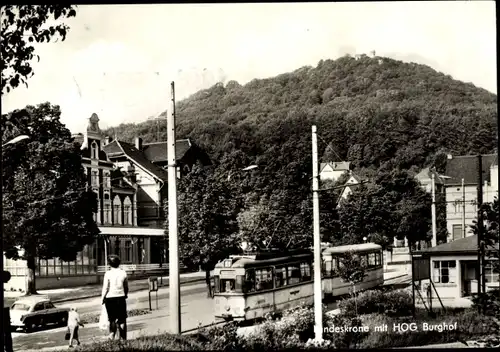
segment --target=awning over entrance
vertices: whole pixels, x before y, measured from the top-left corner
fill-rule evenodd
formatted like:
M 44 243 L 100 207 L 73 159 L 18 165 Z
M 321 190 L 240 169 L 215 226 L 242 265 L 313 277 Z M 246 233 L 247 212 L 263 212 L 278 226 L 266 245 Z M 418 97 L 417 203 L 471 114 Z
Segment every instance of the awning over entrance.
M 101 235 L 118 236 L 165 236 L 165 230 L 163 229 L 152 228 L 142 227 L 108 227 L 102 226 L 104 227 L 99 227 L 100 232 L 101 230 Z

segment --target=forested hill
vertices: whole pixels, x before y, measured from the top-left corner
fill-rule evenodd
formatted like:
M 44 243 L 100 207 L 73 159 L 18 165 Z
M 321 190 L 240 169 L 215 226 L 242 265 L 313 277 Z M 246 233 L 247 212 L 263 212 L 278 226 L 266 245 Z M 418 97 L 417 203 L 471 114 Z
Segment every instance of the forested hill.
M 220 83 L 208 89 L 200 91 L 177 104 L 177 138 L 189 137 L 196 143 L 207 150 L 216 161 L 238 148 L 248 156 L 247 161 L 269 163 L 272 158 L 275 171 L 284 170 L 291 164 L 310 163 L 311 139 L 311 124 L 318 126 L 320 156 L 325 160 L 350 160 L 356 168 L 376 170 L 381 167 L 420 168 L 435 162 L 436 155 L 451 154 L 490 153 L 496 151 L 497 97 L 488 91 L 454 79 L 427 66 L 378 57 L 372 58 L 365 56 L 358 59 L 347 56 L 334 60 L 321 60 L 316 67 L 306 67 L 268 79 L 256 79 L 243 86 L 232 80 L 225 85 Z M 131 141 L 139 135 L 147 142 L 157 141 L 156 122 L 148 121 L 140 124 L 123 124 L 105 131 L 111 136 L 117 134 L 120 139 Z M 162 119 L 160 139 L 166 140 L 166 122 Z

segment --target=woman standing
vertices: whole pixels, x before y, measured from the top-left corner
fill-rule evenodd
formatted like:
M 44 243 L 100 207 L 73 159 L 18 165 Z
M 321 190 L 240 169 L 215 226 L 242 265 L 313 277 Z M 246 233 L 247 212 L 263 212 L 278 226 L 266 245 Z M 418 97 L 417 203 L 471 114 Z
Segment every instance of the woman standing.
M 111 269 L 105 273 L 103 282 L 102 299 L 102 303 L 105 305 L 108 316 L 109 322 L 110 339 L 114 339 L 118 327 L 120 338 L 126 341 L 127 333 L 126 321 L 127 315 L 126 301 L 128 294 L 128 284 L 127 275 L 125 271 L 119 268 L 120 262 L 120 258 L 115 255 L 109 256 L 109 262 Z

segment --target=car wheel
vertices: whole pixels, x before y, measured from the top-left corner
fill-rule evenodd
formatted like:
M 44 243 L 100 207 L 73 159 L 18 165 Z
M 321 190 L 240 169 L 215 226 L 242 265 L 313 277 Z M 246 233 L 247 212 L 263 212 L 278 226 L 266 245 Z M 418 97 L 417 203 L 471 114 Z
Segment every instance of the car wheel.
M 32 332 L 36 330 L 38 326 L 37 322 L 34 320 L 30 320 L 25 323 L 26 324 L 26 328 L 27 332 Z

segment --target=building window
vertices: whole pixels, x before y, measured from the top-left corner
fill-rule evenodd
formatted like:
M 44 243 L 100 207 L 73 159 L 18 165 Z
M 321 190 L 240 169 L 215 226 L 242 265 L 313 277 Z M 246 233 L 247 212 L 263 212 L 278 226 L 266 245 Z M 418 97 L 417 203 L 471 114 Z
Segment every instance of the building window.
M 94 159 L 98 159 L 98 146 L 96 142 L 94 140 L 91 144 L 91 158 Z
M 114 199 L 113 204 L 114 214 L 113 212 L 114 220 L 114 224 L 122 224 L 121 213 L 121 203 L 119 198 L 117 194 Z
M 485 264 L 484 270 L 484 274 L 485 282 L 490 283 L 498 283 L 500 280 L 500 275 L 497 271 L 496 273 L 491 261 L 486 261 Z
M 454 224 L 452 228 L 452 230 L 453 240 L 457 240 L 463 238 L 463 232 L 462 225 L 460 224 Z
M 110 172 L 108 171 L 104 171 L 104 175 L 103 179 L 104 178 L 103 182 L 105 186 L 105 187 L 109 188 L 111 187 L 111 183 Z
M 99 203 L 100 203 L 99 197 L 98 193 L 94 192 L 95 196 L 97 200 L 97 212 L 95 213 L 93 213 L 93 218 L 96 223 L 98 222 L 98 213 L 100 209 Z
M 91 185 L 94 186 L 99 186 L 99 179 L 98 172 L 97 170 L 93 170 L 91 174 Z
M 126 197 L 124 201 L 124 224 L 127 225 L 132 225 L 132 207 L 131 202 L 129 197 Z
M 124 243 L 124 261 L 129 263 L 132 262 L 132 244 L 131 240 L 125 240 Z
M 108 201 L 104 203 L 103 216 L 103 223 L 106 224 L 110 224 L 111 222 L 111 206 Z
M 433 278 L 436 283 L 445 283 L 443 284 L 452 283 L 456 283 L 456 261 L 434 261 L 434 265 Z

